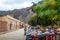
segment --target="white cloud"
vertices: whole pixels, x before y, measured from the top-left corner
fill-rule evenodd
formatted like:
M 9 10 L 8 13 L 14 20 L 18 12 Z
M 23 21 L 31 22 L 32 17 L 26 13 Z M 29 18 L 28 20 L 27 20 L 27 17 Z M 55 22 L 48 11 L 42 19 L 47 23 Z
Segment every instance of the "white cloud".
M 6 1 L 7 0 L 0 0 L 0 3 L 2 3 Z
M 33 5 L 30 1 L 26 1 L 26 2 L 20 3 L 18 4 L 16 3 L 16 4 L 3 4 L 8 1 L 7 0 L 0 0 L 0 10 L 13 10 L 13 9 L 21 9 L 21 8 L 26 8 L 26 7 L 29 7 Z M 9 0 L 8 0 L 9 1 Z

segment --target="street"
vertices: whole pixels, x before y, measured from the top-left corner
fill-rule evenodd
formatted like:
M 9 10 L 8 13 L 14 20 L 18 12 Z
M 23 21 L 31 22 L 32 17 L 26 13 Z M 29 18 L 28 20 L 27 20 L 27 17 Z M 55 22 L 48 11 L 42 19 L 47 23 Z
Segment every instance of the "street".
M 11 32 L 1 35 L 0 36 L 0 40 L 25 40 L 24 31 L 23 27 L 22 29 L 21 29 Z

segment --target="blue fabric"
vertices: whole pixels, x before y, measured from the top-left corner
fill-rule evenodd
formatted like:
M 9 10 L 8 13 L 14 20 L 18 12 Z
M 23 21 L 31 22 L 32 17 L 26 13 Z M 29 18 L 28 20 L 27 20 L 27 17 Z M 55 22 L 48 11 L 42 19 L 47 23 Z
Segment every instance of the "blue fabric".
M 42 32 L 43 33 L 44 33 L 43 29 Z
M 25 36 L 27 37 L 25 38 L 31 38 L 31 34 L 29 34 Z
M 35 30 L 39 29 L 39 27 L 35 27 Z
M 51 28 L 48 28 L 48 32 L 51 32 Z

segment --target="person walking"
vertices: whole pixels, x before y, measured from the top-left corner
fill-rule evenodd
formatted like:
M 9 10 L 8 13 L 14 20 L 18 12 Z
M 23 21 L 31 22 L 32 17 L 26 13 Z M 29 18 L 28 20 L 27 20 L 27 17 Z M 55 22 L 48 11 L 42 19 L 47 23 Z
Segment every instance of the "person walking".
M 26 30 L 27 30 L 25 25 L 24 30 L 24 35 L 26 35 Z

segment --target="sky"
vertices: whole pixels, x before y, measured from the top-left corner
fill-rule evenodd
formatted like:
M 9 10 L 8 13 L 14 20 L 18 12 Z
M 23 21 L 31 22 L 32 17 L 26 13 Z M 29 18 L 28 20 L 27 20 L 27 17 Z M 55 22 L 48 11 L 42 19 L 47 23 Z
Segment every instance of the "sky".
M 36 2 L 42 1 L 40 0 L 0 0 L 0 10 L 11 10 L 16 9 L 20 9 L 32 6 L 33 5 L 32 2 L 38 3 Z

